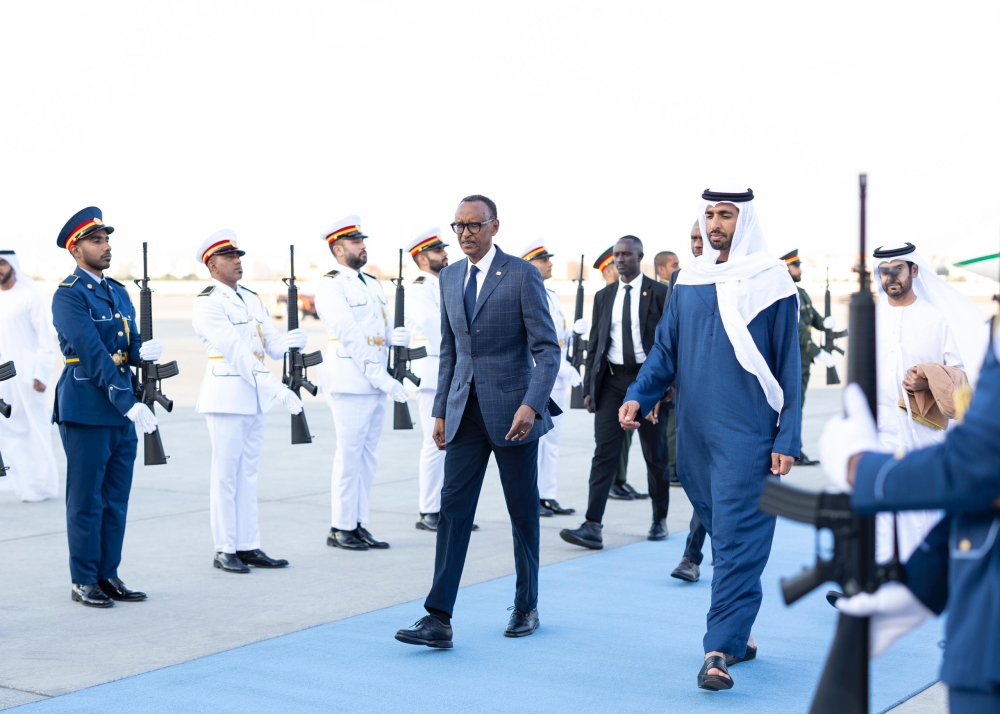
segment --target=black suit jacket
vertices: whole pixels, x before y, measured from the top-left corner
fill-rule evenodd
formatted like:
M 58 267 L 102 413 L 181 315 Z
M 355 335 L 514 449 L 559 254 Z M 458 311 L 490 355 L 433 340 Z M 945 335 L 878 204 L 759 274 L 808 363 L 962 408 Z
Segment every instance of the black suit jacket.
M 620 281 L 607 286 L 596 293 L 593 305 L 592 325 L 585 364 L 584 395 L 591 395 L 594 407 L 596 408 L 604 378 L 607 373 L 607 355 L 610 345 L 611 312 Z M 656 282 L 643 275 L 639 295 L 639 314 L 641 341 L 644 352 L 648 355 L 654 344 L 656 327 L 665 310 L 666 302 L 669 289 L 668 285 Z

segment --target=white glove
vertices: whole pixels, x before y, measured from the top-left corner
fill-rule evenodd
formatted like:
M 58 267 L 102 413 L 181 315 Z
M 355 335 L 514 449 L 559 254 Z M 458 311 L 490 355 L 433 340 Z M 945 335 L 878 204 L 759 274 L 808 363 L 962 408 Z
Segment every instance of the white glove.
M 151 339 L 141 344 L 139 356 L 141 360 L 153 362 L 159 360 L 162 355 L 162 341 L 155 339 Z
M 379 388 L 391 397 L 395 402 L 404 403 L 408 402 L 408 395 L 404 386 L 397 380 L 390 378 Z M 406 329 L 404 328 L 396 328 L 399 329 Z
M 296 415 L 302 412 L 303 408 L 301 399 L 293 392 L 286 388 L 282 388 L 276 395 L 276 399 L 286 408 L 291 415 Z
M 831 315 L 823 319 L 823 325 L 824 329 L 829 330 L 836 330 L 836 321 L 835 317 Z
M 145 434 L 151 434 L 157 430 L 158 421 L 152 411 L 146 405 L 141 402 L 137 402 L 134 406 L 127 411 L 126 417 L 136 424 Z
M 884 451 L 878 440 L 876 426 L 863 391 L 856 383 L 851 383 L 844 389 L 843 400 L 846 416 L 837 416 L 827 422 L 819 443 L 821 464 L 824 470 L 835 486 L 844 491 L 852 491 L 847 479 L 847 468 L 850 457 L 858 453 L 874 451 Z
M 297 328 L 287 332 L 286 337 L 286 347 L 290 349 L 296 349 L 300 350 L 304 349 L 307 343 L 307 334 L 302 328 Z
M 842 613 L 855 617 L 871 617 L 870 641 L 871 659 L 878 658 L 898 639 L 918 626 L 933 613 L 923 605 L 907 587 L 899 583 L 886 583 L 873 594 L 863 593 L 849 598 L 843 597 L 838 600 L 836 606 Z
M 405 327 L 396 327 L 391 334 L 390 342 L 393 347 L 406 347 L 410 344 L 411 335 L 409 329 Z
M 575 369 L 571 369 L 570 379 L 570 383 L 571 387 L 577 387 L 582 385 L 582 378 L 579 372 Z
M 578 335 L 583 335 L 588 333 L 590 328 L 589 322 L 586 319 L 582 318 L 574 322 L 573 328 L 573 332 Z
M 815 360 L 819 362 L 827 368 L 831 368 L 835 366 L 835 361 L 831 353 L 825 350 L 821 350 L 815 358 Z

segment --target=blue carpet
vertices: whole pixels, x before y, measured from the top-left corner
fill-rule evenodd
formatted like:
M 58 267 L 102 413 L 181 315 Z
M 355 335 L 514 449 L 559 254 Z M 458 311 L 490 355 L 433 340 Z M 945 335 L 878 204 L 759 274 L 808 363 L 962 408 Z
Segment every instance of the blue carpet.
M 795 573 L 812 558 L 813 530 L 781 521 L 764 581 L 764 603 L 754 630 L 760 659 L 733 667 L 735 689 L 720 694 L 697 690 L 695 677 L 702 660 L 701 642 L 710 592 L 711 569 L 706 563 L 700 583 L 690 585 L 668 577 L 683 552 L 684 534 L 675 534 L 665 543 L 644 542 L 542 568 L 540 601 L 541 629 L 530 638 L 508 639 L 501 636 L 513 594 L 513 576 L 462 589 L 457 605 L 455 650 L 443 651 L 404 645 L 393 640 L 394 632 L 424 614 L 419 603 L 407 603 L 22 707 L 37 714 L 96 711 L 249 713 L 254 712 L 568 712 L 739 712 L 743 714 L 806 711 L 835 628 L 835 612 L 818 591 L 789 609 L 780 602 L 777 578 Z M 943 623 L 933 620 L 909 635 L 873 666 L 872 711 L 879 712 L 928 685 L 938 676 Z

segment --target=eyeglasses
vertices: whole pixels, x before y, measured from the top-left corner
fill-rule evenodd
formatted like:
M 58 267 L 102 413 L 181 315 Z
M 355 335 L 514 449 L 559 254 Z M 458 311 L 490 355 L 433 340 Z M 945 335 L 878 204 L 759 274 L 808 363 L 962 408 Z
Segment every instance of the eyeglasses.
M 879 267 L 878 270 L 879 275 L 883 277 L 888 277 L 899 278 L 903 270 L 903 268 L 908 266 L 899 265 L 901 266 L 889 267 Z
M 453 231 L 460 237 L 467 229 L 472 236 L 478 234 L 482 227 L 497 219 L 491 219 L 481 222 L 476 222 L 464 223 L 454 222 L 450 224 Z

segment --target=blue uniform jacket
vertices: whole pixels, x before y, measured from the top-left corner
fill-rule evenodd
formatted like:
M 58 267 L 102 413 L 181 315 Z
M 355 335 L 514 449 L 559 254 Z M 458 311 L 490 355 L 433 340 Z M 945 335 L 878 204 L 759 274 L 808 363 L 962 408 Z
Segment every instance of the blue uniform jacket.
M 69 422 L 100 426 L 126 426 L 131 422 L 124 416 L 137 402 L 135 377 L 130 367 L 139 364 L 139 330 L 135 318 L 135 311 L 124 285 L 106 277 L 110 295 L 84 270 L 78 268 L 59 285 L 53 297 L 52 312 L 65 365 L 56 388 L 53 421 L 57 423 Z
M 900 460 L 888 454 L 867 454 L 860 460 L 852 502 L 863 513 L 904 510 L 943 509 L 948 513 L 906 564 L 907 585 L 929 608 L 940 613 L 948 603 L 947 646 L 941 675 L 944 682 L 955 689 L 994 692 L 1000 689 L 1000 364 L 991 348 L 985 360 L 974 399 L 964 419 L 940 445 L 910 453 Z
M 522 259 L 505 254 L 498 248 L 478 296 L 471 325 L 467 319 L 464 306 L 464 283 L 468 262 L 467 258 L 445 268 L 440 275 L 441 303 L 441 340 L 438 385 L 432 413 L 435 418 L 446 418 L 446 441 L 452 441 L 458 429 L 474 379 L 481 412 L 492 443 L 496 446 L 519 445 L 539 438 L 553 428 L 548 403 L 560 365 L 561 351 L 551 316 L 541 275 L 535 267 Z M 505 441 L 516 411 L 523 404 L 532 407 L 538 416 L 530 433 L 523 441 Z

